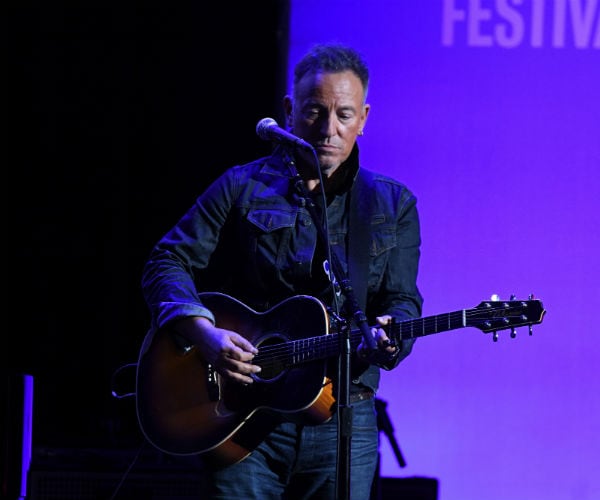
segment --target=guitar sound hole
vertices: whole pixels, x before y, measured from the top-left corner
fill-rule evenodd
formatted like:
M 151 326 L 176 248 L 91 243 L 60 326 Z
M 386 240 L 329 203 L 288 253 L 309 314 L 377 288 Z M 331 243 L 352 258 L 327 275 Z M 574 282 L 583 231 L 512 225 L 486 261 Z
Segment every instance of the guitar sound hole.
M 259 354 L 254 358 L 253 363 L 261 366 L 261 372 L 253 376 L 257 381 L 264 382 L 274 382 L 283 375 L 288 365 L 287 360 L 288 354 L 286 351 L 285 345 L 287 338 L 279 334 L 271 334 L 260 339 L 256 346 L 259 350 Z

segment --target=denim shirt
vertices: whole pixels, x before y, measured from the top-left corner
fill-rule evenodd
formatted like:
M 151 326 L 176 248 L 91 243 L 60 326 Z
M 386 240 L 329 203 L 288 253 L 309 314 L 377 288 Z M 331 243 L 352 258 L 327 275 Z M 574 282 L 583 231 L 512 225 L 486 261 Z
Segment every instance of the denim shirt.
M 297 189 L 293 158 L 281 147 L 268 156 L 227 170 L 204 191 L 189 210 L 152 250 L 143 270 L 142 290 L 151 313 L 152 329 L 161 328 L 182 317 L 203 316 L 215 321 L 213 314 L 201 301 L 198 292 L 216 291 L 229 294 L 257 311 L 263 311 L 294 295 L 305 294 L 317 297 L 327 306 L 332 306 L 333 293 L 322 263 L 323 247 L 319 242 L 317 227 L 307 207 L 307 201 Z M 376 315 L 389 314 L 399 320 L 420 317 L 423 300 L 416 285 L 420 252 L 420 229 L 415 197 L 404 185 L 386 176 L 369 172 L 372 188 L 369 218 L 370 235 L 362 235 L 368 257 L 366 296 L 361 305 L 370 323 L 374 324 Z M 338 256 L 344 272 L 348 271 L 347 254 L 349 189 L 362 167 L 358 168 L 358 150 L 356 146 L 345 167 L 351 172 L 347 189 L 335 194 L 327 203 L 328 232 L 332 251 Z M 354 358 L 352 374 L 354 384 L 369 387 L 376 391 L 379 384 L 379 366 L 362 365 Z M 384 369 L 391 369 L 411 351 L 413 341 L 404 341 L 401 355 Z

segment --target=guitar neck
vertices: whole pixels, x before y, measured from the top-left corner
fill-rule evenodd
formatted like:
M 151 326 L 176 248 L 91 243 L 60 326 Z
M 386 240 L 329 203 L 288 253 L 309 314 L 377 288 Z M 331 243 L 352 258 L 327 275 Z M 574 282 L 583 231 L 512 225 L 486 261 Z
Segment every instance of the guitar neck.
M 392 339 L 408 340 L 456 329 L 465 328 L 467 310 L 459 310 L 457 311 L 419 318 L 405 320 L 382 327 Z M 351 346 L 356 349 L 362 340 L 362 333 L 359 329 L 351 331 Z
M 453 312 L 420 318 L 405 320 L 383 327 L 392 338 L 405 340 L 465 327 L 466 323 L 466 309 Z M 289 350 L 290 364 L 296 364 L 332 357 L 340 352 L 340 341 L 341 334 L 336 333 L 307 338 L 287 342 Z M 363 337 L 360 328 L 350 331 L 349 338 L 352 351 L 356 350 Z
M 405 339 L 414 339 L 420 337 L 466 327 L 467 325 L 467 310 L 463 309 L 457 311 L 419 318 L 406 320 L 391 324 L 386 330 L 395 338 Z
M 461 310 L 424 317 L 399 321 L 383 327 L 390 338 L 397 342 L 468 327 L 478 328 L 485 333 L 494 332 L 494 340 L 498 339 L 496 331 L 510 329 L 513 336 L 517 327 L 528 325 L 531 333 L 532 324 L 539 324 L 546 313 L 540 300 L 529 300 L 525 301 L 516 300 L 504 301 L 484 301 L 474 308 Z M 271 348 L 267 346 L 258 350 L 262 351 L 254 361 L 260 364 L 256 359 L 266 359 L 271 356 L 288 365 L 298 364 L 332 357 L 340 352 L 340 333 L 329 334 L 289 341 Z M 360 329 L 349 331 L 349 338 L 352 351 L 356 350 L 362 339 L 362 333 Z

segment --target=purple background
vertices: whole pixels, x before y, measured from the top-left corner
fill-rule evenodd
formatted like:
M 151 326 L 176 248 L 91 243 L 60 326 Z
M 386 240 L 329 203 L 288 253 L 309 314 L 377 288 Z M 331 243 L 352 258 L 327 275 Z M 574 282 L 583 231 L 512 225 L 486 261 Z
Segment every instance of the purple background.
M 368 59 L 372 74 L 369 98 L 372 110 L 360 145 L 363 165 L 393 176 L 407 184 L 418 197 L 423 239 L 419 285 L 425 298 L 424 316 L 474 307 L 494 294 L 522 299 L 531 294 L 542 300 L 547 313 L 530 338 L 526 328 L 519 329 L 515 340 L 504 330 L 497 343 L 477 329 L 467 328 L 419 339 L 411 356 L 396 371 L 384 374 L 379 395 L 385 402 L 408 467 L 400 469 L 388 440 L 382 435 L 381 475 L 394 477 L 425 476 L 439 479 L 441 500 L 600 499 L 600 382 L 598 358 L 600 342 L 593 315 L 600 305 L 598 261 L 600 246 L 598 212 L 600 205 L 600 5 L 594 1 L 528 2 L 503 10 L 491 1 L 327 1 L 292 1 L 289 61 L 291 66 L 312 43 L 337 40 L 355 45 Z M 444 22 L 454 30 L 443 40 Z
M 537 295 L 549 312 L 530 338 L 522 328 L 514 340 L 504 331 L 498 343 L 473 327 L 420 339 L 413 353 L 396 371 L 384 374 L 381 391 L 408 467 L 399 468 L 386 437 L 382 436 L 382 475 L 400 477 L 423 475 L 440 479 L 440 500 L 598 500 L 600 460 L 598 342 L 592 314 L 599 306 L 598 227 L 600 144 L 600 2 L 588 0 L 514 2 L 485 0 L 368 2 L 303 0 L 292 4 L 290 64 L 313 42 L 340 38 L 365 52 L 373 73 L 369 100 L 373 107 L 361 144 L 364 166 L 394 175 L 417 194 L 423 227 L 423 253 L 419 284 L 425 297 L 425 316 L 473 307 L 497 292 L 501 297 Z M 5 336 L 1 366 L 11 375 L 25 373 L 35 377 L 32 466 L 48 471 L 96 471 L 109 465 L 120 478 L 142 442 L 132 399 L 115 400 L 110 391 L 115 370 L 136 360 L 149 318 L 139 287 L 141 267 L 152 245 L 190 205 L 211 179 L 233 164 L 248 161 L 272 147 L 253 133 L 259 119 L 279 113 L 287 52 L 287 1 L 273 0 L 230 4 L 144 2 L 143 9 L 99 3 L 21 2 L 10 7 L 8 171 L 11 200 L 6 209 L 8 244 L 8 311 L 21 325 Z M 140 471 L 166 462 L 151 452 L 137 463 Z M 444 22 L 444 4 L 462 21 Z M 15 433 L 9 425 L 7 432 L 14 445 Z

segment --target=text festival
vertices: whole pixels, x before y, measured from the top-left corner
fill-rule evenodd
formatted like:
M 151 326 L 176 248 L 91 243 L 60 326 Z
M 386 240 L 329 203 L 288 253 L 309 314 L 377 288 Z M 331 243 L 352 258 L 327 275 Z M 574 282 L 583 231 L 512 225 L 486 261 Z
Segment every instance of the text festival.
M 443 46 L 460 46 L 516 48 L 526 46 L 537 48 L 549 47 L 554 48 L 573 47 L 577 49 L 600 49 L 600 0 L 443 0 L 441 41 Z

